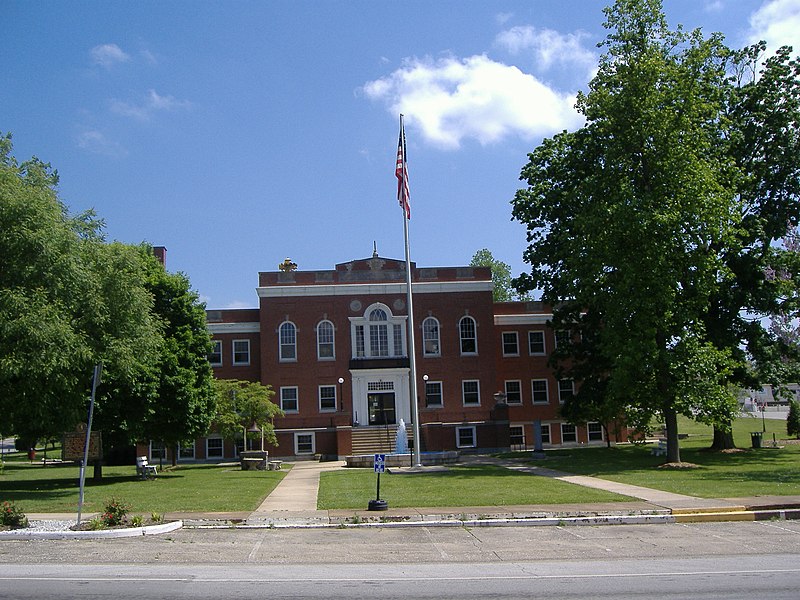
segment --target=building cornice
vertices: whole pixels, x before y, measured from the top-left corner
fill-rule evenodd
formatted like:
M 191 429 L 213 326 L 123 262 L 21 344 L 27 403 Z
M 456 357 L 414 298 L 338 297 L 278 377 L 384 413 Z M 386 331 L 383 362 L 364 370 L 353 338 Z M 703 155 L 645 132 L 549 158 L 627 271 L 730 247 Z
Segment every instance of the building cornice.
M 304 297 L 333 296 L 406 294 L 406 285 L 403 281 L 396 283 L 374 283 L 303 285 L 286 285 L 258 287 L 256 291 L 261 298 Z M 492 281 L 451 281 L 449 282 L 418 282 L 412 283 L 412 290 L 415 294 L 438 293 L 492 292 Z
M 543 314 L 517 314 L 495 315 L 494 318 L 494 322 L 496 326 L 507 326 L 530 325 L 541 325 L 546 324 L 553 319 L 553 314 Z
M 260 333 L 260 322 L 233 322 L 231 323 L 208 323 L 207 327 L 210 333 L 215 334 L 233 334 L 256 333 Z

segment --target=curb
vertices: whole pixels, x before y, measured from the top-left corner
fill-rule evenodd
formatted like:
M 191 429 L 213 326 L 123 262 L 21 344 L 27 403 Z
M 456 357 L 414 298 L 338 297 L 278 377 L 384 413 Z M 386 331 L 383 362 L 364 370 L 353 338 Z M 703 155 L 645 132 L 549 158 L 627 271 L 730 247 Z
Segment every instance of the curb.
M 0 532 L 0 539 L 47 539 L 51 540 L 72 539 L 122 538 L 127 537 L 137 537 L 167 533 L 184 527 L 181 520 L 153 525 L 110 530 L 52 531 L 28 531 L 21 529 Z

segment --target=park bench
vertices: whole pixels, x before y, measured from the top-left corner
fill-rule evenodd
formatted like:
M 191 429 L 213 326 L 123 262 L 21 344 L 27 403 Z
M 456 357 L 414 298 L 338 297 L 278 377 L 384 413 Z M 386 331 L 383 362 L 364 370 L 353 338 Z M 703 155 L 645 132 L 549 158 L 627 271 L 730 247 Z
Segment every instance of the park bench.
M 137 475 L 143 480 L 148 478 L 157 476 L 157 467 L 154 465 L 150 465 L 146 456 L 142 456 L 136 458 L 136 465 Z
M 662 438 L 658 440 L 658 441 L 656 446 L 651 449 L 651 454 L 655 456 L 667 456 L 667 440 Z

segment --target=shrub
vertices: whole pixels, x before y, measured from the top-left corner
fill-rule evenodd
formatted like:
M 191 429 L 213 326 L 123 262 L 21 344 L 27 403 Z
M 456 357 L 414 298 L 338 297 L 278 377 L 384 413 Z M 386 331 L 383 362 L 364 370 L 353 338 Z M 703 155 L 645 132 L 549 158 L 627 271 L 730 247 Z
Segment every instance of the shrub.
M 23 528 L 28 526 L 28 520 L 23 511 L 12 502 L 4 501 L 0 513 L 0 525 L 15 528 Z
M 106 524 L 102 517 L 98 516 L 88 521 L 86 525 L 87 529 L 94 531 L 106 529 Z
M 155 523 L 159 523 L 163 521 L 163 515 L 159 513 L 154 511 L 153 513 L 152 511 L 150 518 L 151 522 Z
M 131 518 L 131 526 L 134 527 L 142 527 L 144 523 L 144 518 L 140 515 L 136 515 Z
M 106 502 L 103 514 L 100 517 L 104 524 L 109 527 L 115 526 L 123 524 L 126 516 L 130 509 L 130 505 L 113 498 Z
M 791 400 L 789 404 L 789 411 L 787 417 L 787 431 L 788 435 L 800 438 L 800 406 L 796 400 Z

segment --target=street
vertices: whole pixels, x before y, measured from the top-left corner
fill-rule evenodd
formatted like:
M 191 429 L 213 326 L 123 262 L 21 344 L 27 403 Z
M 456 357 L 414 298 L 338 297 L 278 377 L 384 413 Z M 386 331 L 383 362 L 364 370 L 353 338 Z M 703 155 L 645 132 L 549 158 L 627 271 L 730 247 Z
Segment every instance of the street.
M 101 540 L 27 541 L 4 540 L 0 545 L 0 598 L 141 598 L 145 599 L 242 597 L 321 598 L 524 598 L 546 596 L 554 598 L 631 598 L 657 594 L 677 598 L 797 598 L 800 581 L 800 521 L 580 527 L 375 528 L 299 530 L 295 529 L 183 530 L 163 536 Z

